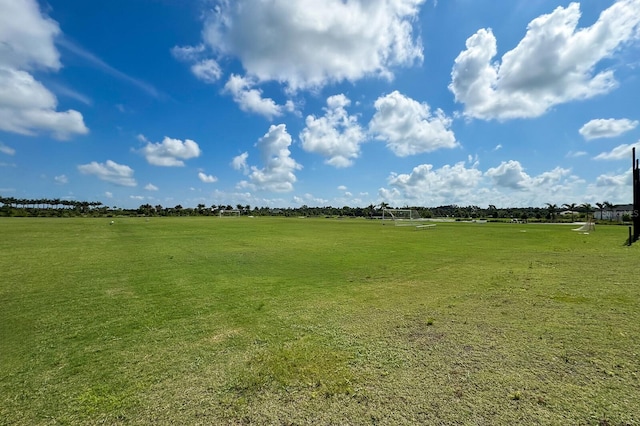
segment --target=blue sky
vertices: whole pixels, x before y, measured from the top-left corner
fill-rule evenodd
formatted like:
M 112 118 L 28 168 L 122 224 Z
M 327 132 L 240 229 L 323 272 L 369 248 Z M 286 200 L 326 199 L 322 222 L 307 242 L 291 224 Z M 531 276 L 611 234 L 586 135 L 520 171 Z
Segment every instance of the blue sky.
M 640 146 L 640 0 L 591 0 L 582 2 L 511 0 L 223 0 L 219 1 L 121 0 L 100 1 L 46 0 L 0 0 L 0 195 L 19 198 L 56 198 L 95 201 L 128 209 L 146 203 L 168 207 L 221 204 L 282 207 L 311 206 L 364 206 L 386 202 L 394 206 L 435 206 L 448 204 L 508 207 L 571 203 L 631 203 L 631 146 Z

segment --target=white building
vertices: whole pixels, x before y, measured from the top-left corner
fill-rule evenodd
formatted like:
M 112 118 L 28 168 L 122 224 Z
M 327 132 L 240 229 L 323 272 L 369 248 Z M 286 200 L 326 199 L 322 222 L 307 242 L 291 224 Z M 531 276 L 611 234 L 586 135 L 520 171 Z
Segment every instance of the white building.
M 633 204 L 623 204 L 619 205 L 615 205 L 610 208 L 598 209 L 594 212 L 594 218 L 600 220 L 621 221 L 626 214 L 632 217 L 634 213 Z

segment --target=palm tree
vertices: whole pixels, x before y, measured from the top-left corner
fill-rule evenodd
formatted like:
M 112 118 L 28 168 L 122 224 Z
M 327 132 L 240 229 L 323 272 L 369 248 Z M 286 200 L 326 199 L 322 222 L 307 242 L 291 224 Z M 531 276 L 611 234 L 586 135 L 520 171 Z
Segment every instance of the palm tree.
M 553 223 L 554 222 L 555 222 L 556 215 L 557 213 L 558 207 L 556 204 L 546 203 L 547 207 L 548 212 L 549 210 L 549 215 Z
M 609 209 L 609 220 L 612 221 L 612 214 L 613 204 L 607 201 L 603 201 L 603 205 L 608 211 Z
M 593 206 L 589 203 L 584 203 L 580 205 L 581 210 L 583 210 L 586 214 L 586 221 L 589 222 L 589 215 L 592 211 L 593 213 Z
M 573 223 L 574 219 L 574 212 L 577 207 L 577 205 L 576 203 L 572 203 L 570 204 L 566 203 L 562 205 L 567 208 L 567 210 L 571 212 L 571 220 Z
M 601 214 L 600 213 L 600 217 L 601 221 L 603 219 L 603 215 L 604 203 L 603 203 L 597 202 L 599 203 L 595 203 L 598 208 L 599 209 Z

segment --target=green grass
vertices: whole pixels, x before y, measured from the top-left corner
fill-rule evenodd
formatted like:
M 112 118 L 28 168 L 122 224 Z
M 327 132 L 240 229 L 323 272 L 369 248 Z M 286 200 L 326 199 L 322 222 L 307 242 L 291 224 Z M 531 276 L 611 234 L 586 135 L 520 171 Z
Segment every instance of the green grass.
M 321 219 L 233 218 L 123 218 L 110 227 L 108 219 L 0 219 L 0 424 L 545 424 L 640 424 L 640 289 L 637 266 L 640 247 L 625 247 L 626 227 L 602 226 L 587 236 L 560 225 L 441 223 L 429 230 L 383 226 L 378 221 Z

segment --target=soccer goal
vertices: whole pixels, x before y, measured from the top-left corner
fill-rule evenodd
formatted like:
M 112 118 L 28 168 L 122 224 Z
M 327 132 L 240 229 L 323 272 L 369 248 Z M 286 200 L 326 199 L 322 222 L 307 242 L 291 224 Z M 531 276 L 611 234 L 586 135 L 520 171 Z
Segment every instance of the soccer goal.
M 224 209 L 219 211 L 219 217 L 239 217 L 240 215 L 240 210 L 236 209 L 233 209 L 227 210 Z
M 571 230 L 575 231 L 587 233 L 590 232 L 595 231 L 595 224 L 592 222 L 585 222 L 581 227 L 573 229 Z
M 396 226 L 414 226 L 418 225 L 422 223 L 423 219 L 417 211 L 413 209 L 382 209 L 382 216 L 383 224 L 389 223 L 390 220 Z

